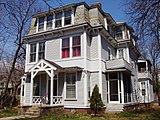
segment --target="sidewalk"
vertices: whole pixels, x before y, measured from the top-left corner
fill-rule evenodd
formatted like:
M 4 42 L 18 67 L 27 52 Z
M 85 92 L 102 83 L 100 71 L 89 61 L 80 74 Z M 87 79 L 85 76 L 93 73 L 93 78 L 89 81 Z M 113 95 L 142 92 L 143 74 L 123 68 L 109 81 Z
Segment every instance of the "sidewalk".
M 0 118 L 0 120 L 16 120 L 24 118 L 34 118 L 38 116 L 34 116 L 24 115 L 18 115 L 20 116 L 16 116 L 6 117 Z

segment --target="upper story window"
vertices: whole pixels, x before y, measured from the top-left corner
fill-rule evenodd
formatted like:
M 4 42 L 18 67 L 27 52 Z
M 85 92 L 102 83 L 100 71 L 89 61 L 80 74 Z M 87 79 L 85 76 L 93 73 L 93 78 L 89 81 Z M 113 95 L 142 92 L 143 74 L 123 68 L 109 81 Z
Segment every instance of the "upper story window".
M 113 38 L 115 37 L 115 34 L 113 26 L 112 26 L 108 24 L 107 26 L 108 30 L 108 31 Z
M 39 43 L 39 45 L 38 58 L 39 60 L 42 59 L 46 58 L 45 57 L 45 42 L 41 42 L 43 43 Z
M 36 60 L 36 43 L 32 44 L 30 46 L 30 62 L 35 62 Z
M 118 26 L 116 29 L 116 36 L 117 40 L 122 39 L 123 39 L 123 33 L 122 35 L 123 27 L 122 26 Z
M 119 49 L 118 52 L 119 57 L 118 55 L 119 58 L 124 58 L 124 53 L 123 49 Z
M 108 60 L 109 60 L 113 59 L 111 57 L 111 50 L 112 49 L 108 48 Z
M 55 16 L 55 28 L 60 27 L 62 27 L 62 12 L 58 12 L 60 13 L 56 13 Z
M 70 43 L 69 45 L 70 41 L 69 38 L 65 38 L 63 39 L 62 40 L 62 58 L 69 58 L 70 54 Z
M 70 10 L 64 12 L 64 18 L 65 16 L 64 21 L 64 25 L 70 25 L 71 23 L 71 17 L 72 11 Z
M 74 44 L 72 46 L 73 50 L 73 56 L 80 56 L 81 54 L 81 47 L 80 36 L 74 36 L 73 39 L 72 43 Z
M 52 26 L 53 22 L 52 24 L 53 16 L 54 15 L 48 15 L 47 18 L 47 23 L 46 27 L 47 25 L 47 30 L 50 29 L 52 29 Z
M 44 31 L 44 21 L 45 17 L 39 17 L 39 19 L 38 29 L 39 33 L 40 31 Z
M 76 73 L 66 73 L 66 98 L 76 98 Z

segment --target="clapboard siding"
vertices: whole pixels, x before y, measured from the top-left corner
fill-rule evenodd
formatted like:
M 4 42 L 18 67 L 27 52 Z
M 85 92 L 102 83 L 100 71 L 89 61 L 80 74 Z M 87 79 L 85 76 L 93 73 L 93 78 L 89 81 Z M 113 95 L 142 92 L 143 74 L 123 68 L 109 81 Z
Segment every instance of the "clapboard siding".
M 102 93 L 103 99 L 102 97 L 103 100 L 103 102 L 106 106 L 107 104 L 107 88 L 106 79 L 106 75 L 104 74 L 102 74 Z
M 91 50 L 90 51 L 91 55 L 91 59 L 98 58 L 98 36 L 93 36 L 91 42 Z
M 55 60 L 60 59 L 60 39 L 56 39 L 48 41 L 46 43 L 46 59 L 51 60 Z
M 31 91 L 31 83 L 25 83 L 25 104 L 28 105 L 30 104 L 30 99 L 32 91 L 31 93 L 30 89 Z
M 114 59 L 116 56 L 116 52 L 114 47 L 109 43 L 107 39 L 102 36 L 101 37 L 101 45 L 102 43 L 101 47 L 102 45 L 101 51 L 101 55 L 103 60 L 108 60 L 108 48 L 111 49 L 112 58 Z
M 93 90 L 93 89 L 96 84 L 99 86 L 99 73 L 98 72 L 96 73 L 91 73 L 90 80 L 91 94 Z

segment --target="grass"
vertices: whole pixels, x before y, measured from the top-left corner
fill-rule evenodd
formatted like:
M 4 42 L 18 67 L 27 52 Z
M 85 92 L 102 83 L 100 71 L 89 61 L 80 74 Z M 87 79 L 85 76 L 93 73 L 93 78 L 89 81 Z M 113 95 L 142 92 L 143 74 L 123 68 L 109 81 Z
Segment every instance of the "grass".
M 18 111 L 15 109 L 11 109 L 5 108 L 7 109 L 0 110 L 0 118 L 5 117 L 14 116 L 18 115 Z
M 92 115 L 80 114 L 56 114 L 54 113 L 47 115 L 42 116 L 38 118 L 34 118 L 34 120 L 160 120 L 160 107 L 155 107 L 157 108 L 151 108 L 150 110 L 144 109 L 136 110 L 128 112 L 112 113 L 106 113 L 98 117 L 90 116 Z M 9 109 L 5 109 L 0 111 L 0 117 L 13 116 L 18 114 L 16 110 L 12 109 L 13 110 Z M 26 118 L 24 119 L 20 119 L 23 120 L 31 120 L 33 119 Z
M 140 109 L 142 110 L 137 110 L 129 112 L 112 113 L 106 113 L 99 117 L 95 117 L 90 115 L 82 114 L 63 114 L 59 115 L 53 114 L 43 116 L 39 118 L 33 119 L 36 120 L 160 120 L 160 108 L 158 109 L 146 110 Z M 22 119 L 25 120 L 33 120 L 31 119 Z

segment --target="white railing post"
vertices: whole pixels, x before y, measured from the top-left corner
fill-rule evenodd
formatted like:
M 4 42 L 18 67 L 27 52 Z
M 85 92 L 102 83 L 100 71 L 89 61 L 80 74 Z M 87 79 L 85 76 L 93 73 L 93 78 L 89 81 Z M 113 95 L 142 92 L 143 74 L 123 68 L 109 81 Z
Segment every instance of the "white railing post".
M 52 69 L 51 71 L 51 80 L 50 84 L 51 82 L 50 95 L 50 105 L 53 105 L 53 76 L 54 74 Z

